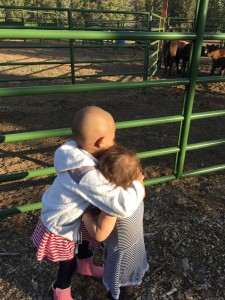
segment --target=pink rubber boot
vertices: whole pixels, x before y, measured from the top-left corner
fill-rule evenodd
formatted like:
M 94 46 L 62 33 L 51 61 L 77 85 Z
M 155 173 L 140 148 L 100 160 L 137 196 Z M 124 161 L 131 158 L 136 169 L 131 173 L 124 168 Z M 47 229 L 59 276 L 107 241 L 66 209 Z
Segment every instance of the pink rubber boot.
M 53 287 L 53 290 L 54 300 L 77 300 L 71 297 L 71 287 L 64 289 L 55 288 L 55 290 Z
M 104 267 L 95 266 L 93 263 L 93 256 L 91 256 L 91 257 L 83 259 L 78 259 L 77 257 L 77 272 L 81 275 L 92 276 L 98 278 L 102 278 L 103 276 L 104 271 Z

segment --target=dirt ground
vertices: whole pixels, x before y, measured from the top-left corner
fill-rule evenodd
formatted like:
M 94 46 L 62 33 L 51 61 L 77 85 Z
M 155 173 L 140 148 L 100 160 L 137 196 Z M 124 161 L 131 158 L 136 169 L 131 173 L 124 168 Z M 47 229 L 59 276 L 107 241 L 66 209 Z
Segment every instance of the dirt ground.
M 224 252 L 225 238 L 224 223 L 225 217 L 225 172 L 223 171 L 146 187 L 144 224 L 146 247 L 150 269 L 146 274 L 141 286 L 135 288 L 136 300 L 150 299 L 149 290 L 154 300 L 199 300 L 225 300 L 225 261 Z M 0 98 L 1 118 L 1 134 L 44 130 L 70 127 L 73 114 L 76 110 L 88 105 L 97 105 L 109 111 L 114 117 L 116 122 L 181 114 L 184 92 L 184 87 L 153 88 L 145 90 L 117 90 L 111 91 L 10 97 Z M 56 275 L 57 265 L 47 261 L 38 264 L 35 257 L 35 249 L 32 244 L 30 238 L 40 215 L 40 210 L 11 216 L 1 220 L 0 251 L 1 266 L 0 267 L 0 300 L 35 300 L 49 299 L 48 290 Z M 71 137 L 58 137 L 11 143 L 2 143 L 0 147 L 1 174 L 51 167 L 53 163 L 53 156 L 55 149 Z M 178 123 L 163 125 L 134 128 L 117 131 L 117 140 L 137 152 L 176 146 L 179 129 Z M 44 176 L 37 178 L 1 183 L 0 199 L 2 208 L 14 207 L 40 201 L 43 192 L 53 180 L 54 176 Z M 29 67 L 14 66 L 8 67 L 0 66 L 0 78 L 19 78 L 23 76 L 37 79 L 32 82 L 1 82 L 0 87 L 18 86 L 71 84 L 69 80 L 37 80 L 42 76 L 63 76 L 69 74 L 71 66 L 55 64 L 43 67 L 34 65 Z M 69 61 L 69 49 L 1 49 L 1 62 Z M 225 83 L 220 83 L 197 85 L 193 113 L 220 110 L 225 109 Z M 224 138 L 224 117 L 219 117 L 193 121 L 190 130 L 189 143 L 194 143 Z M 224 145 L 203 150 L 187 152 L 185 171 L 215 165 L 224 164 Z M 73 278 L 72 287 L 73 296 L 80 300 L 106 300 L 104 287 L 100 281 L 75 274 Z M 80 64 L 76 69 L 76 75 L 93 74 L 104 74 L 108 72 L 141 72 L 143 68 L 141 61 L 136 63 Z M 75 49 L 75 59 L 134 58 L 142 58 L 144 53 L 140 49 L 135 53 L 131 50 Z M 172 174 L 175 160 L 174 154 L 157 158 L 143 159 L 142 164 L 148 179 Z M 80 79 L 76 82 L 99 82 L 141 80 L 139 76 L 118 76 Z M 199 76 L 207 76 L 210 70 L 210 59 L 204 56 L 201 60 Z M 163 68 L 157 72 L 153 79 L 163 78 Z M 101 264 L 101 255 L 96 253 L 96 262 Z M 171 78 L 178 77 L 174 70 Z

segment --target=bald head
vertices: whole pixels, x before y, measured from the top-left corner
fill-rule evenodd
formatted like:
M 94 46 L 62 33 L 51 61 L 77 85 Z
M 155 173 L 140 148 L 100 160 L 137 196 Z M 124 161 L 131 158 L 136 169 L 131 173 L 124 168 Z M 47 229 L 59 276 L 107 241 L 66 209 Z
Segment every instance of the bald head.
M 106 148 L 112 146 L 112 142 L 109 141 L 114 139 L 115 131 L 115 123 L 113 118 L 111 114 L 100 108 L 96 106 L 88 106 L 76 112 L 73 119 L 72 126 L 73 135 L 75 140 L 79 145 L 83 149 L 91 153 L 95 152 L 99 146 L 98 142 L 104 142 L 100 146 L 100 148 Z

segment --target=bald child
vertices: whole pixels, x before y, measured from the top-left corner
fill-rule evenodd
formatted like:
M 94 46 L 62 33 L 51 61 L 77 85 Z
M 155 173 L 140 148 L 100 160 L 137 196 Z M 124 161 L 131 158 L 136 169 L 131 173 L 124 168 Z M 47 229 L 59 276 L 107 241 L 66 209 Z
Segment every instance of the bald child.
M 39 262 L 45 257 L 51 261 L 59 262 L 59 266 L 57 278 L 53 285 L 54 299 L 60 299 L 64 297 L 71 299 L 71 281 L 72 275 L 76 267 L 76 261 L 78 262 L 78 272 L 83 275 L 87 275 L 101 278 L 103 275 L 103 268 L 94 266 L 92 254 L 76 259 L 75 254 L 78 250 L 78 245 L 82 243 L 82 230 L 81 219 L 84 212 L 92 205 L 112 216 L 120 218 L 131 216 L 139 206 L 144 196 L 143 175 L 139 174 L 136 180 L 126 189 L 111 183 L 103 176 L 98 167 L 98 156 L 109 148 L 114 145 L 116 127 L 112 115 L 97 106 L 88 106 L 76 112 L 74 116 L 72 124 L 73 140 L 66 143 L 56 150 L 54 158 L 54 166 L 57 172 L 57 176 L 51 186 L 47 189 L 43 195 L 42 200 L 43 207 L 41 213 L 41 217 L 32 237 L 34 244 L 37 248 L 37 258 Z

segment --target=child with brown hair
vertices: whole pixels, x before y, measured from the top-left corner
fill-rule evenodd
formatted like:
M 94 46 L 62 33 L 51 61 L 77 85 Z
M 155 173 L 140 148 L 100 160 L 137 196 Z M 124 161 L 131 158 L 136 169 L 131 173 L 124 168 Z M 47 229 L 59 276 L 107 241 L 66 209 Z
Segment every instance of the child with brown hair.
M 101 212 L 98 219 L 96 220 L 94 212 L 90 210 L 84 214 L 83 219 L 85 226 L 92 236 L 99 242 L 104 241 L 104 261 L 105 259 L 104 269 L 103 282 L 107 290 L 109 299 L 114 300 L 125 300 L 132 299 L 133 285 L 140 285 L 143 277 L 149 267 L 146 256 L 143 231 L 143 220 L 144 206 L 142 201 L 137 210 L 130 216 L 122 219 L 112 216 L 105 212 Z M 104 176 L 112 183 L 125 189 L 129 188 L 140 172 L 140 163 L 135 153 L 125 147 L 115 145 L 104 152 L 99 158 L 99 167 Z
M 78 263 L 78 272 L 83 275 L 93 276 L 99 278 L 103 276 L 103 267 L 94 266 L 93 261 L 93 254 L 88 248 L 88 241 L 84 241 L 81 234 L 82 230 L 82 225 L 81 218 L 86 209 L 91 205 L 95 206 L 109 214 L 120 218 L 132 215 L 144 198 L 143 175 L 139 174 L 130 187 L 126 189 L 113 185 L 103 176 L 98 167 L 98 157 L 114 144 L 116 126 L 112 116 L 104 110 L 95 106 L 88 106 L 76 112 L 73 119 L 72 128 L 74 140 L 66 143 L 56 150 L 54 158 L 54 166 L 57 172 L 57 176 L 52 184 L 45 192 L 42 197 L 42 201 L 43 207 L 41 211 L 41 217 L 32 237 L 34 245 L 37 247 L 37 258 L 39 262 L 44 258 L 57 262 L 59 266 L 57 278 L 53 285 L 54 300 L 72 300 L 71 291 L 71 279 Z

